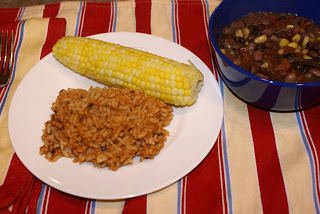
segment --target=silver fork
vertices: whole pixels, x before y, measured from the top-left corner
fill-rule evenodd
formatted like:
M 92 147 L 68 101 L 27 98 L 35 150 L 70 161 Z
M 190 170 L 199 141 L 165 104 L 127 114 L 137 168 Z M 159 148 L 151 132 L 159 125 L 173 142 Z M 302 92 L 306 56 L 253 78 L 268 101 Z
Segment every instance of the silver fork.
M 8 83 L 12 73 L 13 53 L 13 32 L 11 29 L 11 34 L 9 37 L 9 33 L 7 30 L 4 37 L 3 33 L 4 35 L 3 31 L 1 31 L 0 40 L 0 62 L 1 66 L 0 77 L 0 87 L 5 87 Z M 5 39 L 4 44 L 3 46 L 3 38 Z M 10 40 L 10 41 L 7 40 L 11 39 Z

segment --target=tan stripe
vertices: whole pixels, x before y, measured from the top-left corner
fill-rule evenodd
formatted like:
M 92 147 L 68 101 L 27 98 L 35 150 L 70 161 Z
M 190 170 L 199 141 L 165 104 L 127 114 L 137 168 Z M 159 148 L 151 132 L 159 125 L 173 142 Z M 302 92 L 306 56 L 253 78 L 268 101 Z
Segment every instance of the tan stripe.
M 17 61 L 16 72 L 15 79 L 12 85 L 5 105 L 0 119 L 0 134 L 1 138 L 0 151 L 0 185 L 3 181 L 8 167 L 9 162 L 14 151 L 9 138 L 8 125 L 8 113 L 10 104 L 15 90 L 22 79 L 25 75 L 39 60 L 40 53 L 43 44 L 46 38 L 47 27 L 48 23 L 48 19 L 31 19 L 26 21 L 24 31 L 24 38 L 22 42 Z
M 24 12 L 21 18 L 21 20 L 24 20 L 32 18 L 41 18 L 43 15 L 44 5 L 38 5 L 36 6 L 32 6 L 26 7 Z
M 308 155 L 301 137 L 299 128 L 297 124 L 295 113 L 271 113 L 276 141 L 277 148 L 287 194 L 289 209 L 290 213 L 315 213 L 314 201 L 312 194 L 312 183 L 311 172 Z
M 117 4 L 117 14 L 113 14 L 116 15 L 116 29 L 114 29 L 118 32 L 126 31 L 127 32 L 134 32 L 136 31 L 135 14 L 135 9 L 134 4 L 135 6 L 135 1 L 131 0 L 127 1 L 118 1 Z
M 177 200 L 178 186 L 177 182 L 165 188 L 154 193 L 148 195 L 147 202 L 147 213 L 157 214 L 161 214 L 166 213 L 166 214 L 177 213 Z
M 227 149 L 232 196 L 232 204 L 234 213 L 245 213 L 249 210 L 256 214 L 262 213 L 262 206 L 260 198 L 260 193 L 258 180 L 256 166 L 255 157 L 249 120 L 248 119 L 248 113 L 246 104 L 237 98 L 224 86 L 224 94 L 225 100 L 224 104 L 225 110 L 225 126 Z
M 171 10 L 172 5 L 171 5 L 170 1 L 154 1 L 152 2 L 151 11 L 151 34 L 161 37 L 168 40 L 172 41 L 173 37 L 172 27 Z
M 102 214 L 106 213 L 111 214 L 120 214 L 122 213 L 125 202 L 125 200 L 109 201 L 105 201 L 99 200 L 97 201 L 96 202 L 95 213 L 98 214 Z
M 60 4 L 60 8 L 58 13 L 57 18 L 64 18 L 67 20 L 66 29 L 66 36 L 74 36 L 77 21 L 80 5 L 80 3 L 78 2 L 63 2 Z M 80 21 L 80 18 L 79 19 Z M 79 24 L 80 26 L 80 23 Z

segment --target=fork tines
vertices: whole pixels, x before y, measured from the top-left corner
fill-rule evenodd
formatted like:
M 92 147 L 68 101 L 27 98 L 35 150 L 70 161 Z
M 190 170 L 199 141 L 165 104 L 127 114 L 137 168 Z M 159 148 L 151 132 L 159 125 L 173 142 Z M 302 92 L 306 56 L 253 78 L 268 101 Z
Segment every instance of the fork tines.
M 7 85 L 9 81 L 12 72 L 13 54 L 13 31 L 11 30 L 10 36 L 9 34 L 9 30 L 5 31 L 5 36 L 3 31 L 2 29 L 0 37 L 0 63 L 1 67 L 0 76 L 0 87 L 3 87 Z M 3 40 L 4 38 L 4 42 Z

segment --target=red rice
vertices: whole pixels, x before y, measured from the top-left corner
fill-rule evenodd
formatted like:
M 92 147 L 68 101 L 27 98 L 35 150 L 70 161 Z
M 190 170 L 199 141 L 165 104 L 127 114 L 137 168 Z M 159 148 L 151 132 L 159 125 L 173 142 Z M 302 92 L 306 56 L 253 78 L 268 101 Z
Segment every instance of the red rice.
M 45 128 L 43 131 L 42 140 L 44 144 L 40 148 L 40 154 L 45 156 L 48 160 L 53 162 L 62 157 L 72 158 L 74 162 L 92 162 L 95 167 L 102 168 L 107 167 L 112 170 L 116 170 L 120 167 L 127 164 L 132 164 L 132 159 L 140 155 L 140 162 L 147 158 L 153 159 L 160 151 L 163 147 L 170 133 L 163 128 L 171 123 L 173 116 L 173 108 L 166 104 L 160 99 L 146 95 L 143 90 L 137 90 L 114 88 L 106 88 L 90 87 L 89 91 L 81 89 L 73 89 L 61 90 L 56 100 L 52 105 L 53 113 L 50 120 L 45 123 Z

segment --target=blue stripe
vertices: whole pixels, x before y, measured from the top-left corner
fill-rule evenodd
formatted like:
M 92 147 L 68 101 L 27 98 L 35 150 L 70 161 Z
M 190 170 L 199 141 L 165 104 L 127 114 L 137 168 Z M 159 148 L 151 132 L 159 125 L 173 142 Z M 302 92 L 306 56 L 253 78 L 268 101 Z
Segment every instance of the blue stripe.
M 176 37 L 176 33 L 175 28 L 176 30 L 175 21 L 175 10 L 174 12 L 175 5 L 174 0 L 171 0 L 172 7 L 171 8 L 171 15 L 172 25 L 173 41 L 174 42 L 176 43 L 177 41 Z
M 41 213 L 41 208 L 43 203 L 45 191 L 46 191 L 46 186 L 47 188 L 46 184 L 42 184 L 42 186 L 40 194 L 38 199 L 37 208 L 37 213 Z
M 228 205 L 228 213 L 232 214 L 233 213 L 232 206 L 232 202 L 231 185 L 230 176 L 229 167 L 227 150 L 226 139 L 225 123 L 224 119 L 223 119 L 221 131 L 222 137 L 222 143 L 223 149 L 222 147 L 223 152 L 223 156 L 224 156 L 223 160 L 224 166 L 225 175 L 226 183 L 226 192 L 228 200 L 227 207 Z M 223 99 L 224 98 L 224 94 L 223 83 L 222 79 L 219 76 L 219 84 Z
M 180 214 L 181 212 L 181 192 L 182 186 L 181 188 L 182 184 L 182 180 L 183 178 L 179 180 L 177 184 L 178 184 L 177 197 L 177 214 Z
M 23 38 L 24 31 L 25 21 L 22 21 L 20 28 L 20 32 L 17 46 L 16 50 L 14 54 L 14 62 L 12 70 L 11 78 L 10 82 L 9 82 L 2 101 L 0 104 L 0 116 L 2 112 L 9 92 L 11 87 L 14 80 L 15 75 L 16 71 L 16 66 L 18 55 L 21 45 Z
M 314 166 L 315 161 L 310 147 L 309 143 L 307 139 L 306 134 L 303 128 L 302 121 L 302 119 L 299 112 L 296 112 L 296 116 L 298 123 L 298 124 L 303 141 L 304 145 L 308 155 L 311 170 L 312 182 L 313 192 L 313 196 L 316 212 L 317 213 L 319 214 L 320 212 L 319 208 L 319 204 L 317 192 L 317 183 L 315 173 L 316 175 L 315 168 L 315 164 Z
M 79 28 L 80 22 L 79 24 L 81 17 L 82 12 L 81 14 L 81 12 L 83 7 L 83 3 L 81 2 L 80 1 L 80 5 L 77 17 L 76 25 L 75 29 L 74 36 L 78 36 L 79 32 Z
M 18 16 L 18 20 L 22 20 L 21 19 L 24 13 L 26 8 L 24 7 L 23 6 L 22 11 L 19 17 Z
M 96 201 L 97 200 L 91 200 L 91 214 L 94 214 L 95 213 Z
M 116 30 L 117 16 L 117 2 L 113 2 L 114 6 L 114 7 L 113 11 L 114 9 L 114 14 L 113 27 L 112 31 L 115 32 Z

